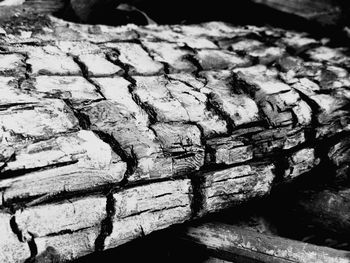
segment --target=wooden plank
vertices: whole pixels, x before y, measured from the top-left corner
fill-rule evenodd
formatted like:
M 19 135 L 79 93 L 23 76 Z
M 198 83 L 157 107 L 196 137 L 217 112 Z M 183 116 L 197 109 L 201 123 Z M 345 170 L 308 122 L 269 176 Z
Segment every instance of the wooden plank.
M 251 230 L 241 228 L 231 225 L 227 225 L 219 223 L 205 223 L 203 224 L 186 227 L 182 232 L 175 233 L 175 238 L 179 238 L 195 245 L 203 247 L 210 254 L 218 258 L 238 263 L 243 262 L 270 263 L 277 262 L 289 263 L 293 262 L 304 263 L 350 263 L 349 252 L 323 247 L 312 245 L 297 241 L 287 239 L 276 236 L 265 235 Z

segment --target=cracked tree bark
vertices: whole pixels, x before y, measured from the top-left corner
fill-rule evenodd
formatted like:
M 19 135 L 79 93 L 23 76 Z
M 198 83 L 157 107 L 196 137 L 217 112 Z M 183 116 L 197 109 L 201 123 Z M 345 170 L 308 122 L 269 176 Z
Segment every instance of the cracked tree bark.
M 73 24 L 49 17 L 41 25 L 28 23 L 25 27 L 11 23 L 2 23 L 5 34 L 0 34 L 0 185 L 1 201 L 0 233 L 7 246 L 0 246 L 0 258 L 2 262 L 23 262 L 28 258 L 41 262 L 50 258 L 59 262 L 70 261 L 92 252 L 115 247 L 145 234 L 231 207 L 268 194 L 273 186 L 299 177 L 331 158 L 341 161 L 333 151 L 338 139 L 345 139 L 349 129 L 349 73 L 350 57 L 346 48 L 331 48 L 305 34 L 264 27 L 236 27 L 217 22 L 194 25 L 155 26 L 139 27 L 132 25 L 121 27 Z

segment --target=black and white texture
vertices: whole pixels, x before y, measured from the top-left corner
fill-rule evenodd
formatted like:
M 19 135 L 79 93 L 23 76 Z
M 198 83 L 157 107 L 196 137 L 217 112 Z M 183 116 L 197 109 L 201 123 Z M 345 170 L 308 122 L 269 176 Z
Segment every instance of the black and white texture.
M 219 22 L 213 22 L 195 25 L 149 26 L 142 27 L 131 25 L 120 27 L 75 24 L 52 18 L 42 28 L 11 30 L 5 27 L 0 36 L 0 240 L 0 262 L 23 262 L 28 259 L 52 257 L 59 262 L 69 261 L 93 252 L 118 246 L 145 234 L 231 207 L 269 193 L 273 185 L 299 177 L 326 161 L 336 145 L 346 139 L 349 128 L 349 73 L 350 59 L 347 48 L 332 48 L 302 33 L 263 27 L 235 27 Z

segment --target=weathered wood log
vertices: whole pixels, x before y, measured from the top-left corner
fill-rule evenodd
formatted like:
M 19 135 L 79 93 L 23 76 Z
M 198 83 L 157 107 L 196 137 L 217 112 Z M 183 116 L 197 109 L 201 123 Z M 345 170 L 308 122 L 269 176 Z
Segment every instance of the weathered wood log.
M 342 161 L 335 141 L 349 130 L 348 97 L 350 59 L 345 48 L 332 48 L 302 33 L 292 32 L 272 28 L 238 27 L 216 22 L 194 25 L 153 26 L 141 27 L 130 25 L 123 27 L 73 24 L 49 16 L 35 24 L 1 24 L 4 31 L 0 35 L 0 209 L 5 215 L 0 223 L 12 227 L 1 230 L 10 241 L 10 247 L 0 247 L 2 261 L 16 257 L 12 253 L 18 246 L 21 251 L 18 261 L 41 260 L 52 257 L 58 262 L 69 261 L 87 254 L 120 245 L 145 234 L 247 202 L 267 195 L 274 186 L 301 176 L 332 157 L 336 163 Z
M 174 234 L 174 238 L 178 238 L 196 246 L 202 247 L 208 255 L 220 259 L 230 262 L 264 262 L 269 263 L 274 262 L 325 263 L 338 262 L 350 262 L 349 253 L 350 252 L 312 245 L 297 241 L 287 239 L 276 236 L 262 234 L 248 229 L 240 228 L 235 226 L 218 223 L 205 223 L 205 224 L 190 226 Z

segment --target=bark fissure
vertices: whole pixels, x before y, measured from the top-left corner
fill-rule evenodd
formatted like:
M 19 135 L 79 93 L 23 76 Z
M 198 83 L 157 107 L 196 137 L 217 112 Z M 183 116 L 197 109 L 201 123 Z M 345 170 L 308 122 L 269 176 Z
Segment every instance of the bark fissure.
M 101 222 L 101 228 L 100 233 L 95 241 L 95 250 L 96 252 L 105 250 L 104 249 L 105 243 L 105 239 L 112 233 L 113 229 L 113 219 L 116 213 L 115 200 L 112 193 L 109 193 L 106 197 L 106 210 L 107 214 L 105 219 Z

